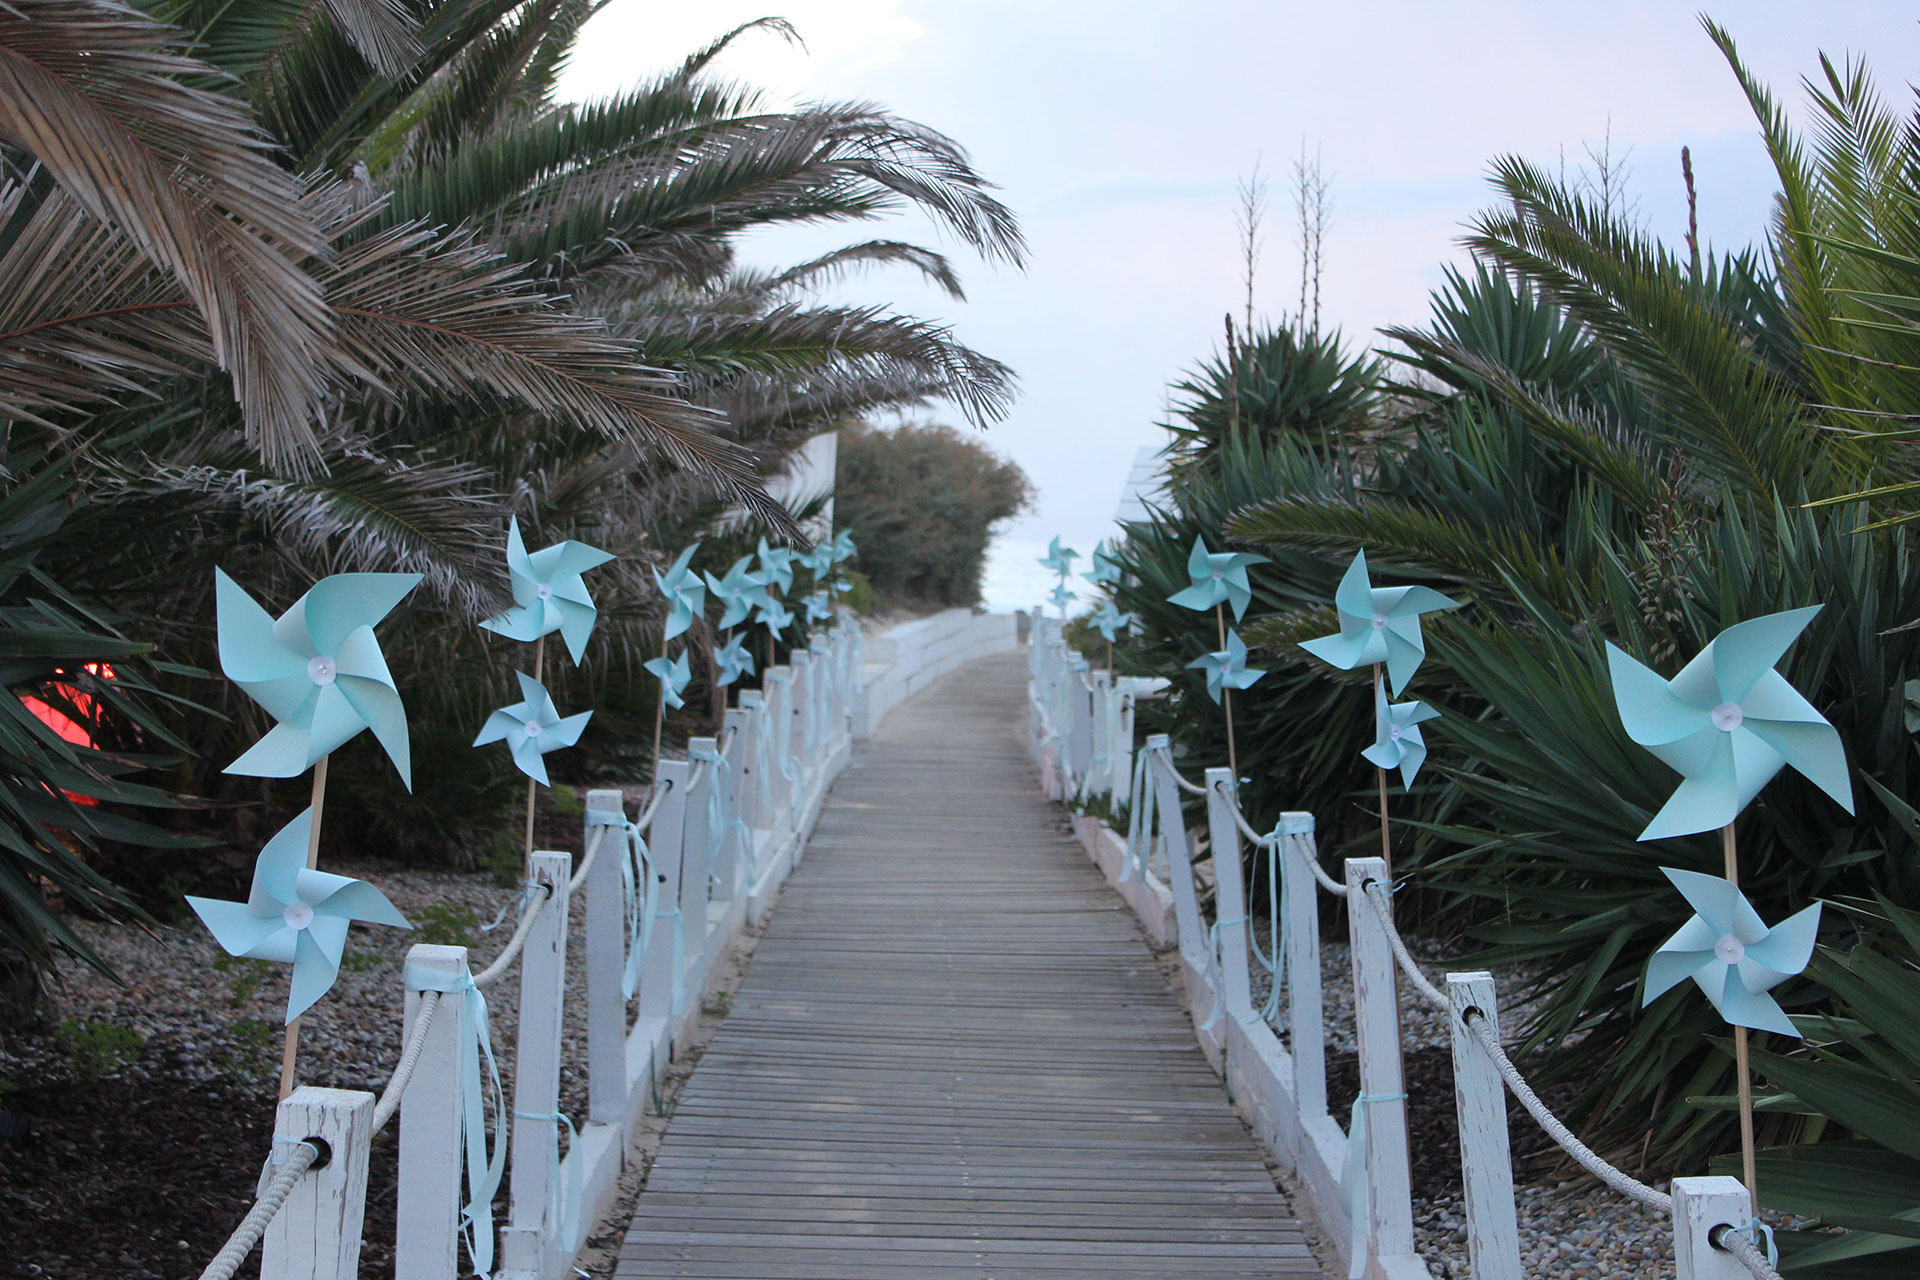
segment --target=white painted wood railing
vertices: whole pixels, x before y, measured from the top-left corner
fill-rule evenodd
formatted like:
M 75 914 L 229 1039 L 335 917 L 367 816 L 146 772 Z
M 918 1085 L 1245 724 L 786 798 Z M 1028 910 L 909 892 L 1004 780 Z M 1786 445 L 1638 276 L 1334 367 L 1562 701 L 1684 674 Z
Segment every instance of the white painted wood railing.
M 1442 990 L 1419 973 L 1394 927 L 1387 869 L 1381 858 L 1348 859 L 1338 880 L 1321 867 L 1310 812 L 1285 812 L 1270 833 L 1255 831 L 1238 808 L 1237 788 L 1227 768 L 1208 768 L 1199 786 L 1181 777 L 1164 734 L 1140 743 L 1152 792 L 1119 787 L 1110 763 L 1134 752 L 1132 717 L 1101 712 L 1129 681 L 1094 671 L 1063 642 L 1058 621 L 1036 623 L 1030 657 L 1030 735 L 1045 792 L 1078 808 L 1095 796 L 1106 798 L 1108 823 L 1083 812 L 1074 824 L 1089 853 L 1134 906 L 1151 937 L 1179 947 L 1180 970 L 1200 1046 L 1254 1132 L 1299 1181 L 1307 1212 L 1318 1220 L 1350 1274 L 1373 1280 L 1429 1280 L 1430 1272 L 1414 1248 L 1400 997 L 1405 989 L 1449 1011 L 1469 1251 L 1475 1280 L 1521 1280 L 1521 1262 L 1507 1117 L 1509 1090 L 1550 1137 L 1607 1186 L 1671 1214 L 1678 1280 L 1779 1280 L 1750 1237 L 1747 1193 L 1736 1178 L 1676 1177 L 1665 1194 L 1600 1161 L 1541 1105 L 1501 1048 L 1495 980 L 1486 972 L 1447 973 Z M 1360 1077 L 1359 1099 L 1344 1128 L 1328 1108 L 1319 894 L 1345 898 Z M 1279 924 L 1273 980 L 1285 992 L 1284 1015 L 1271 1021 L 1252 1002 L 1251 970 L 1258 958 L 1240 854 L 1250 844 L 1277 885 Z M 1205 833 L 1215 878 L 1212 924 L 1207 922 L 1194 871 L 1191 823 Z M 1166 858 L 1165 884 L 1145 893 L 1136 874 L 1158 853 Z M 1364 1107 L 1364 1152 L 1350 1149 L 1349 1131 Z M 1121 811 L 1150 803 L 1153 822 L 1122 822 Z
M 689 1031 L 725 954 L 745 923 L 761 921 L 802 852 L 828 789 L 848 760 L 865 671 L 859 630 L 845 619 L 728 709 L 720 739 L 693 739 L 687 760 L 662 760 L 642 820 L 652 892 L 640 895 L 654 914 L 638 964 L 637 1017 L 628 1018 L 629 885 L 638 873 L 623 827 L 587 823 L 580 866 L 566 851 L 535 852 L 520 924 L 504 952 L 477 981 L 497 1004 L 517 971 L 519 1016 L 508 1132 L 492 1135 L 506 1149 L 507 1218 L 500 1224 L 494 1274 L 504 1280 L 553 1280 L 568 1274 L 602 1203 L 612 1194 L 634 1127 L 655 1096 L 660 1075 Z M 371 1093 L 301 1087 L 278 1107 L 274 1161 L 287 1175 L 268 1181 L 277 1206 L 263 1199 L 205 1275 L 224 1278 L 263 1237 L 262 1280 L 352 1280 L 357 1276 L 371 1140 L 380 1123 Z M 466 1197 L 462 1060 L 475 1033 L 466 998 L 404 983 L 406 1053 L 382 1109 L 400 1114 L 395 1268 L 402 1280 L 448 1280 L 472 1270 L 460 1212 Z M 565 1009 L 585 999 L 587 1102 L 583 1115 L 563 1118 L 560 1095 Z M 409 951 L 408 970 L 434 985 L 462 989 L 470 964 L 466 948 L 421 944 Z M 625 813 L 620 790 L 589 792 L 588 814 Z M 585 946 L 585 991 L 568 990 L 569 946 Z M 584 896 L 584 939 L 569 939 L 568 906 L 574 892 Z

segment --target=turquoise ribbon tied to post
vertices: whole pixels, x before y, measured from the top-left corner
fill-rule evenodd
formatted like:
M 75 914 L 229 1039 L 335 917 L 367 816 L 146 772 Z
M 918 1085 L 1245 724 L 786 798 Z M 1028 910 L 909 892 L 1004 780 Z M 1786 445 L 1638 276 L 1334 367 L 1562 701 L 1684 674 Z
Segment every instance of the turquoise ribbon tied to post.
M 546 1211 L 548 1223 L 552 1225 L 562 1250 L 569 1254 L 577 1250 L 579 1243 L 581 1205 L 584 1199 L 584 1160 L 579 1148 L 579 1136 L 571 1120 L 561 1111 L 534 1113 L 515 1110 L 513 1114 L 516 1118 L 545 1121 L 552 1124 L 556 1176 L 563 1165 L 559 1152 L 560 1128 L 564 1126 L 568 1136 L 568 1151 L 574 1156 L 564 1183 L 557 1175 L 552 1182 L 549 1203 Z
M 410 989 L 461 997 L 467 1026 L 459 1052 L 459 1079 L 468 1199 L 461 1212 L 462 1229 L 475 1274 L 483 1278 L 490 1276 L 494 1259 L 494 1233 L 491 1206 L 504 1172 L 506 1152 L 506 1106 L 490 1038 L 487 1002 L 469 974 L 407 965 L 404 980 Z M 485 1119 L 486 1102 L 481 1065 L 483 1057 L 493 1099 L 495 1138 L 491 1152 L 488 1148 Z
M 625 953 L 621 985 L 623 997 L 631 999 L 637 991 L 659 899 L 657 872 L 640 828 L 621 812 L 588 809 L 585 820 L 588 826 L 621 829 L 624 837 L 620 868 L 623 896 L 623 917 L 625 925 Z
M 741 843 L 743 859 L 747 865 L 750 877 L 758 875 L 752 833 L 738 815 L 734 801 L 731 765 L 722 751 L 694 748 L 688 753 L 691 760 L 712 765 L 715 777 L 707 790 L 708 808 L 708 865 L 710 882 L 719 885 L 713 871 L 729 835 L 736 835 Z

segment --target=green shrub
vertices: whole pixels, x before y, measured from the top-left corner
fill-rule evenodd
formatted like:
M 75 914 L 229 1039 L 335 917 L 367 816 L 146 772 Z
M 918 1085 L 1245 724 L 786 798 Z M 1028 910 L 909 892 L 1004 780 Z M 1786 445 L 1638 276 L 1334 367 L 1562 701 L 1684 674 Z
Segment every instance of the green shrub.
M 83 1084 L 93 1084 L 122 1067 L 140 1059 L 146 1039 L 131 1028 L 108 1022 L 68 1018 L 61 1023 L 56 1034 L 66 1054 L 69 1067 L 75 1080 Z
M 419 942 L 431 944 L 468 947 L 473 947 L 480 921 L 473 911 L 458 903 L 442 901 L 430 904 L 414 913 L 412 919 Z
M 996 457 L 985 445 L 946 426 L 906 424 L 890 429 L 854 425 L 841 431 L 835 498 L 835 524 L 851 532 L 858 548 L 856 564 L 873 590 L 894 603 L 965 607 L 978 602 L 986 552 L 995 525 L 1024 511 L 1033 496 L 1025 475 L 1015 464 Z

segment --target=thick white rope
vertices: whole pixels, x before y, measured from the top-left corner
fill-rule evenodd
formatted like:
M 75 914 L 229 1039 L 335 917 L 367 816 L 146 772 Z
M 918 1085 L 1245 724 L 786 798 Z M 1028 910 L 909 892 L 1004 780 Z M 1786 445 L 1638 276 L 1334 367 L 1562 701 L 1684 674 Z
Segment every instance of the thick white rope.
M 1753 1240 L 1749 1230 L 1730 1225 L 1713 1228 L 1709 1235 L 1709 1242 L 1714 1247 L 1729 1253 L 1757 1280 L 1783 1280 Z
M 1463 1019 L 1484 1047 L 1508 1087 L 1539 1126 L 1561 1148 L 1591 1174 L 1618 1193 L 1671 1216 L 1673 1206 L 1672 1197 L 1624 1173 L 1594 1153 L 1547 1108 L 1509 1058 L 1488 1021 L 1475 1010 L 1468 1010 Z M 1422 995 L 1442 1009 L 1451 1004 L 1417 968 L 1393 922 L 1385 885 L 1377 881 L 1367 882 L 1366 893 L 1380 919 L 1396 960 Z
M 376 1104 L 371 1133 L 376 1134 L 381 1131 L 396 1113 L 422 1053 L 426 1036 L 443 994 L 436 991 L 420 992 L 420 1002 L 413 1029 L 393 1074 Z
M 1170 747 L 1160 747 L 1155 749 L 1160 757 L 1167 772 L 1179 788 L 1190 794 L 1199 795 L 1206 794 L 1203 786 L 1191 783 L 1181 776 L 1173 764 Z
M 1323 890 L 1336 897 L 1347 897 L 1349 892 L 1347 886 L 1333 879 L 1317 861 L 1296 849 L 1296 853 L 1311 871 L 1316 881 Z
M 581 889 L 592 867 L 601 844 L 606 827 L 595 827 L 587 840 L 585 853 L 579 866 L 569 879 L 569 895 L 575 894 Z
M 474 985 L 484 990 L 498 981 L 518 957 L 534 924 L 541 912 L 552 899 L 552 886 L 544 884 L 528 885 L 529 897 L 536 888 L 541 891 L 522 916 L 515 932 L 496 959 L 484 970 L 473 976 Z
M 289 1195 L 293 1187 L 319 1157 L 319 1148 L 302 1139 L 273 1176 L 265 1190 L 225 1244 L 201 1274 L 200 1280 L 230 1280 L 262 1235 Z

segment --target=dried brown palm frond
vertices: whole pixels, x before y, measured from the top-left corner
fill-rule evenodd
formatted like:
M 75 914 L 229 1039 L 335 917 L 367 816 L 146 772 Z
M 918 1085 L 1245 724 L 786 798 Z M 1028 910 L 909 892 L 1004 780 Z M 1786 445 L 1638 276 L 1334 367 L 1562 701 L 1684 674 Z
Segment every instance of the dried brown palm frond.
M 209 67 L 180 53 L 177 33 L 112 0 L 18 0 L 0 8 L 0 136 L 32 156 L 83 209 L 115 230 L 176 282 L 206 321 L 213 359 L 230 377 L 251 438 L 270 460 L 289 464 L 314 450 L 313 409 L 324 385 L 320 362 L 330 324 L 317 284 L 298 263 L 325 252 L 325 241 L 305 215 L 296 179 L 279 166 L 241 101 L 198 86 L 217 78 Z

